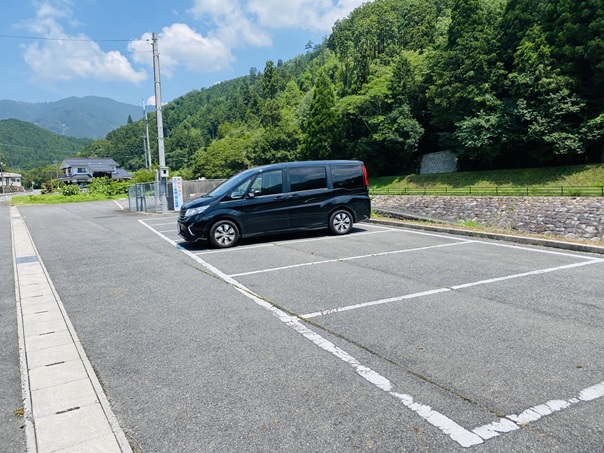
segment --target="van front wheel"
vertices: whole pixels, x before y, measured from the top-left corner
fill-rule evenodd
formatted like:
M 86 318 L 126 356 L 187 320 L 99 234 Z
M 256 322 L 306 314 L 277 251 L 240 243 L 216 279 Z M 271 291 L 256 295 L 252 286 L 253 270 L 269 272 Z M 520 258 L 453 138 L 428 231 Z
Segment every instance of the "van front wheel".
M 239 231 L 236 225 L 232 221 L 226 220 L 219 220 L 210 228 L 209 240 L 212 245 L 219 248 L 225 248 L 233 246 L 239 241 Z
M 341 235 L 349 233 L 352 230 L 353 220 L 350 213 L 346 210 L 342 209 L 334 212 L 330 217 L 329 222 L 329 228 L 332 233 L 337 235 Z

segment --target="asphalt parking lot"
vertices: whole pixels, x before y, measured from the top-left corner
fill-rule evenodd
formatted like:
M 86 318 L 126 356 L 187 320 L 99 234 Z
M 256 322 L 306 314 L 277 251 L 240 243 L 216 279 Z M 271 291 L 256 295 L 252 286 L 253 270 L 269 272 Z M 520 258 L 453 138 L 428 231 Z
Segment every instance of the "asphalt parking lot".
M 604 437 L 604 380 L 604 303 L 602 278 L 604 261 L 598 256 L 457 237 L 368 224 L 358 224 L 351 235 L 344 237 L 318 235 L 250 241 L 234 249 L 214 250 L 198 245 L 180 243 L 172 217 L 140 222 L 239 289 L 319 347 L 351 366 L 360 376 L 395 399 L 464 448 L 479 445 L 520 430 L 538 430 L 543 439 L 550 438 L 552 448 L 561 439 L 572 439 L 569 450 L 590 451 L 590 445 L 599 448 Z M 566 421 L 574 413 L 575 421 Z M 519 439 L 509 436 L 513 444 Z
M 601 451 L 604 437 L 604 338 L 603 256 L 365 223 L 357 224 L 350 235 L 338 237 L 319 232 L 242 241 L 236 248 L 220 250 L 182 242 L 176 232 L 176 214 L 148 215 L 128 212 L 113 202 L 18 208 L 35 246 L 116 416 L 134 451 L 299 451 L 462 452 L 552 451 L 579 452 Z M 3 348 L 8 364 L 19 362 L 16 349 Z M 13 381 L 19 368 L 11 365 L 0 370 Z M 13 384 L 2 393 L 15 397 L 19 389 Z M 15 431 L 7 424 L 7 436 Z

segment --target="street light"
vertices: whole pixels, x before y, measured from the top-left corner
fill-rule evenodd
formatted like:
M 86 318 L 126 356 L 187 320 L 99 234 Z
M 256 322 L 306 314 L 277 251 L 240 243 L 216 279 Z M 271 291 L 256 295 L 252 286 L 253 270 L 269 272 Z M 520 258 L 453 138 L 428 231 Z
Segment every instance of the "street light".
M 0 163 L 0 185 L 2 188 L 2 193 L 4 194 L 3 174 L 3 166 L 4 164 L 1 160 Z

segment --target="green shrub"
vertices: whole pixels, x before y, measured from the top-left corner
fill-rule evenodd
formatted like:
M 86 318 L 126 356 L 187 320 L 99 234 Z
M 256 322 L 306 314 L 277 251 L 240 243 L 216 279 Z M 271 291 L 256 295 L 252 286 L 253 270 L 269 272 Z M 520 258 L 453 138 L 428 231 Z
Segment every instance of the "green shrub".
M 124 194 L 128 193 L 129 182 L 117 182 L 109 179 L 109 178 L 104 177 L 102 178 L 93 178 L 90 184 L 87 186 L 89 193 L 102 195 L 109 196 Z
M 60 189 L 60 193 L 64 196 L 74 196 L 80 194 L 80 189 L 78 185 L 74 184 L 70 184 L 66 185 L 63 185 Z

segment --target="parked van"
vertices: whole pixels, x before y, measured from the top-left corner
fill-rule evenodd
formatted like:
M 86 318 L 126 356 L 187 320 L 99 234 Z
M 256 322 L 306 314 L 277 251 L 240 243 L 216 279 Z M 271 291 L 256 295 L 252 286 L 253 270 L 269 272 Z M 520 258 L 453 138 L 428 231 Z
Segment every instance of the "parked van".
M 362 161 L 311 161 L 273 164 L 246 170 L 232 177 L 205 195 L 182 205 L 178 220 L 178 233 L 186 241 L 208 240 L 215 247 L 223 248 L 234 246 L 240 238 L 294 231 L 328 228 L 333 234 L 342 235 L 350 232 L 354 223 L 369 219 L 370 213 L 367 172 Z

